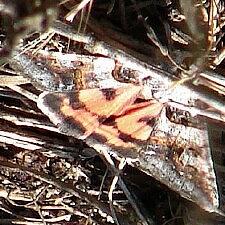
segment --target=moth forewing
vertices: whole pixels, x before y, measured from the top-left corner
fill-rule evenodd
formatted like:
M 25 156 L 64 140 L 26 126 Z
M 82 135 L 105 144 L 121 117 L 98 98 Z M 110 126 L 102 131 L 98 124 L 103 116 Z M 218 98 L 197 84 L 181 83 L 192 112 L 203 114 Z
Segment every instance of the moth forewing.
M 165 109 L 164 109 L 150 138 L 149 144 L 140 151 L 139 162 L 139 168 L 143 171 L 149 174 L 179 193 L 182 196 L 198 204 L 199 206 L 207 211 L 213 212 L 217 211 L 218 205 L 218 193 L 215 173 L 214 170 L 208 138 L 207 125 L 201 122 L 201 126 L 197 127 L 185 126 L 181 124 L 177 124 L 170 122 L 165 113 Z
M 134 101 L 128 102 L 126 98 L 121 98 L 120 102 L 116 104 L 125 105 L 126 110 L 121 114 L 111 108 L 115 105 L 116 99 L 109 105 L 108 101 L 113 100 L 113 96 L 108 96 L 109 100 L 105 100 L 108 106 L 106 110 L 113 112 L 112 119 L 110 115 L 107 120 L 102 120 L 102 115 L 95 110 L 95 106 L 98 102 L 97 96 L 101 96 L 101 91 L 99 88 L 99 95 L 92 95 L 92 89 L 84 90 L 93 101 L 92 105 L 86 108 L 84 103 L 80 105 L 80 100 L 72 97 L 67 93 L 47 93 L 40 95 L 38 106 L 62 132 L 80 139 L 84 139 L 88 145 L 94 148 L 97 152 L 106 151 L 118 157 L 126 157 L 129 164 L 136 167 L 155 178 L 177 192 L 182 196 L 194 202 L 206 211 L 213 212 L 217 211 L 218 205 L 218 196 L 216 180 L 208 140 L 208 135 L 206 125 L 197 119 L 192 127 L 191 123 L 184 124 L 178 124 L 170 121 L 166 114 L 166 110 L 167 104 L 163 104 L 156 100 L 146 100 L 135 105 Z M 195 98 L 186 90 L 180 87 L 174 97 L 175 101 L 188 104 L 191 100 L 194 103 Z M 68 106 L 71 113 L 68 117 L 62 109 L 63 101 L 71 103 Z M 134 96 L 131 98 L 138 98 L 136 85 L 128 85 L 130 94 L 134 90 Z M 92 125 L 85 125 L 87 121 L 95 121 L 98 123 L 95 129 L 90 131 Z M 80 118 L 82 115 L 76 111 L 81 109 L 87 117 L 85 121 Z M 117 92 L 115 88 L 114 93 L 123 93 L 123 91 Z M 137 127 L 132 124 L 137 122 Z M 105 94 L 108 89 L 104 89 Z M 110 88 L 109 93 L 113 93 Z M 88 136 L 83 135 L 88 132 Z M 93 107 L 94 115 L 91 107 Z

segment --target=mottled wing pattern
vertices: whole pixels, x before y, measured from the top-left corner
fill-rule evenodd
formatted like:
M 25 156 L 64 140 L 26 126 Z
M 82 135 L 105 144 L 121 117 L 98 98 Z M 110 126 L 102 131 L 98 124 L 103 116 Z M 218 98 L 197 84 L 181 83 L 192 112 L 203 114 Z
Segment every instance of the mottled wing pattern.
M 148 101 L 146 102 L 134 103 L 141 91 L 141 87 L 133 85 L 128 85 L 115 89 L 92 89 L 82 90 L 76 93 L 75 92 L 59 93 L 44 93 L 39 97 L 38 107 L 49 117 L 51 121 L 59 127 L 61 131 L 80 139 L 86 139 L 88 137 L 94 141 L 114 148 L 131 150 L 129 148 L 137 148 L 138 144 L 141 142 L 145 143 L 148 139 L 152 130 L 152 121 L 159 115 L 163 105 L 155 100 Z

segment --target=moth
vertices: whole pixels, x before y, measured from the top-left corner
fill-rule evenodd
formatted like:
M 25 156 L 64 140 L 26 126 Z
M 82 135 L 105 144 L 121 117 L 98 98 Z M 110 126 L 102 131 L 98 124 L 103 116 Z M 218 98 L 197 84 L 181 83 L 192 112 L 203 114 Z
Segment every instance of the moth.
M 128 163 L 153 177 L 177 192 L 183 197 L 193 201 L 206 211 L 217 212 L 219 203 L 216 179 L 210 152 L 207 129 L 205 122 L 187 111 L 176 108 L 177 112 L 171 111 L 170 103 L 175 102 L 182 106 L 196 103 L 196 97 L 191 90 L 184 86 L 178 85 L 170 92 L 166 79 L 160 79 L 159 74 L 154 77 L 151 72 L 143 75 L 142 71 L 130 69 L 129 77 L 126 77 L 125 82 L 115 79 L 118 63 L 114 60 L 102 57 L 90 57 L 82 58 L 76 54 L 71 57 L 76 63 L 76 69 L 74 76 L 69 78 L 71 86 L 70 90 L 62 88 L 63 78 L 54 79 L 56 91 L 51 84 L 52 90 L 43 92 L 39 97 L 37 104 L 40 110 L 58 127 L 61 132 L 84 141 L 99 152 L 106 151 L 115 157 L 125 157 Z M 105 65 L 105 71 L 101 74 L 97 72 L 101 61 Z M 58 57 L 59 61 L 68 58 L 68 54 Z M 124 66 L 119 71 L 124 74 L 128 68 Z M 156 93 L 163 97 L 156 98 Z M 83 60 L 87 63 L 77 63 Z M 64 76 L 59 74 L 54 78 Z M 82 70 L 85 64 L 86 70 Z M 131 80 L 130 84 L 127 80 Z

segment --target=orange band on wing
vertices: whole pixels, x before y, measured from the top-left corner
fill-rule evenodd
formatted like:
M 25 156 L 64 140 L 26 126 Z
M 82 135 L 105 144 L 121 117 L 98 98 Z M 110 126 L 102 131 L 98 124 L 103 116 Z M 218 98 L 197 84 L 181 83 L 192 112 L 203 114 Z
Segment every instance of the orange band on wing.
M 84 104 L 86 109 L 91 112 L 99 116 L 108 117 L 111 115 L 116 115 L 120 113 L 128 106 L 132 104 L 135 100 L 139 94 L 141 90 L 141 87 L 132 85 L 126 85 L 126 86 L 116 89 L 101 89 L 103 90 L 98 89 L 82 90 L 79 93 L 79 101 L 83 104 Z

